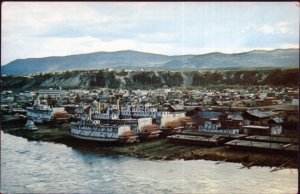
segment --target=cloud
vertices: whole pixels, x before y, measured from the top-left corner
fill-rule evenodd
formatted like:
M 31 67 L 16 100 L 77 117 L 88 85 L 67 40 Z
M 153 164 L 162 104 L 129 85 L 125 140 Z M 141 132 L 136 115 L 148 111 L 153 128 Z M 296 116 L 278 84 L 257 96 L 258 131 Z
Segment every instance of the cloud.
M 278 23 L 277 26 L 277 34 L 288 34 L 292 33 L 291 29 L 290 31 L 289 24 L 286 22 L 280 22 L 282 23 Z
M 263 27 L 259 28 L 258 27 L 258 31 L 263 33 L 266 34 L 272 34 L 276 31 L 275 30 L 272 26 L 268 25 L 264 25 Z
M 272 26 L 270 25 L 264 25 L 261 27 L 257 29 L 260 32 L 266 34 L 290 34 L 292 33 L 292 29 L 291 31 L 290 26 L 288 22 L 281 22 L 279 23 L 278 23 Z

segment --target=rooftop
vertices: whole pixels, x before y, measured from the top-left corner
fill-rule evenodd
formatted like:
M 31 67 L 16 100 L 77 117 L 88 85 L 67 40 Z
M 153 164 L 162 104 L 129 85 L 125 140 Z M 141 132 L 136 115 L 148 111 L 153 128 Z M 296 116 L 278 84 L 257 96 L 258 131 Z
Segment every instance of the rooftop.
M 246 125 L 248 126 L 243 126 L 243 128 L 252 129 L 269 129 L 269 127 L 267 126 L 251 125 Z

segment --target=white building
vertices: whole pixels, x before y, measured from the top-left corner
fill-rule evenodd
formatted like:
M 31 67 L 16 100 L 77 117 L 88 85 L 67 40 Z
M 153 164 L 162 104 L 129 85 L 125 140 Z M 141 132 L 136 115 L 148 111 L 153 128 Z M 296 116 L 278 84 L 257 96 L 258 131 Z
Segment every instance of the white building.
M 54 96 L 64 96 L 66 95 L 66 91 L 64 90 L 56 90 L 50 89 L 48 90 L 39 90 L 38 92 L 39 96 L 43 97 Z
M 299 99 L 293 99 L 292 101 L 292 105 L 297 106 L 299 106 Z

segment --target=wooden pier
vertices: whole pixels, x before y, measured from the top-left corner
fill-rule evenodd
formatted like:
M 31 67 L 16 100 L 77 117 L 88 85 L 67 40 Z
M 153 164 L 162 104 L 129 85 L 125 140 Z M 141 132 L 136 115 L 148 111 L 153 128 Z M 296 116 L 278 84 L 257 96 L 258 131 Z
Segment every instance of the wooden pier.
M 256 135 L 252 136 L 246 137 L 247 140 L 250 140 L 260 142 L 264 142 L 281 143 L 287 143 L 298 144 L 298 139 L 296 138 L 292 138 L 276 136 L 261 136 Z
M 201 132 L 189 130 L 185 130 L 178 134 L 187 135 L 198 136 L 211 137 L 212 137 L 216 135 L 220 136 L 221 139 L 222 137 L 225 141 L 226 142 L 237 139 L 244 139 L 248 136 L 245 134 L 221 134 L 221 133 L 219 134 L 215 133 Z
M 280 143 L 255 141 L 243 140 L 235 140 L 225 143 L 225 145 L 232 149 L 236 149 L 252 151 L 261 151 L 277 153 L 296 154 L 298 153 L 298 145 L 289 143 Z
M 174 143 L 185 144 L 198 145 L 211 147 L 216 146 L 218 146 L 219 142 L 218 137 L 219 139 L 219 135 L 217 138 L 217 136 L 210 138 L 205 137 L 201 136 L 188 135 L 176 134 L 177 135 L 172 135 L 167 137 L 167 140 L 170 142 Z

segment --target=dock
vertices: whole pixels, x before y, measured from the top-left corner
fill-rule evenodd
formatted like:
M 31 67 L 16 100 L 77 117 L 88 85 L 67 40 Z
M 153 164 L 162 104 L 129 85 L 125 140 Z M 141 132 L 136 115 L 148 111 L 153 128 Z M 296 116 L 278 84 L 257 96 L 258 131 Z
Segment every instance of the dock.
M 167 141 L 171 142 L 172 143 L 187 144 L 194 145 L 198 145 L 210 147 L 218 146 L 219 142 L 218 137 L 219 139 L 219 135 L 217 138 L 217 136 L 210 138 L 205 137 L 201 136 L 185 135 L 180 134 L 176 134 L 176 135 L 167 136 Z
M 289 143 L 288 144 L 286 143 L 263 142 L 244 140 L 232 140 L 232 141 L 225 143 L 225 145 L 232 149 L 236 149 L 252 151 L 261 151 L 278 153 L 297 154 L 298 152 L 298 145 Z
M 220 138 L 224 138 L 225 142 L 237 139 L 244 139 L 248 136 L 245 134 L 222 134 L 203 132 L 189 130 L 185 130 L 180 133 L 180 134 L 184 135 L 201 136 L 208 137 L 212 137 L 216 135 L 220 136 Z
M 292 138 L 276 136 L 264 136 L 255 135 L 251 136 L 245 138 L 248 140 L 250 140 L 260 142 L 264 142 L 281 143 L 287 143 L 298 144 L 298 139 L 296 138 Z

